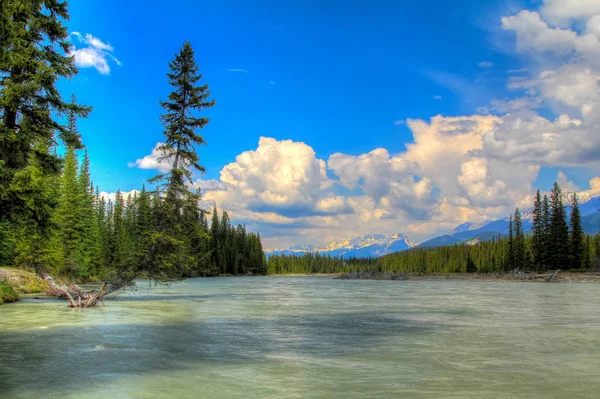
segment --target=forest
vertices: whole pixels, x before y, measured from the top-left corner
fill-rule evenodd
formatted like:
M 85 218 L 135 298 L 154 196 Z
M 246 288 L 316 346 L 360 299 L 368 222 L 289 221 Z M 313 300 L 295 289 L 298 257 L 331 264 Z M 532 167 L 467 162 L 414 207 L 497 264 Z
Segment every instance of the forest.
M 71 281 L 109 281 L 119 287 L 142 275 L 157 280 L 199 276 L 266 274 L 265 259 L 259 235 L 248 231 L 241 225 L 233 226 L 226 211 L 202 209 L 199 205 L 202 193 L 190 189 L 193 173 L 205 173 L 196 148 L 207 143 L 198 132 L 209 123 L 209 118 L 199 114 L 215 105 L 208 84 L 204 83 L 191 44 L 186 41 L 168 66 L 167 78 L 172 90 L 160 104 L 163 110 L 160 120 L 163 127 L 161 161 L 170 164 L 168 172 L 154 177 L 133 196 L 124 197 L 119 190 L 114 199 L 100 195 L 100 188 L 94 186 L 90 172 L 90 160 L 78 128 L 78 119 L 87 117 L 93 108 L 78 103 L 74 94 L 66 101 L 56 87 L 58 79 L 72 79 L 78 73 L 65 23 L 69 18 L 67 3 L 62 1 L 2 1 L 0 11 L 0 206 L 0 266 L 14 266 L 35 271 L 38 275 L 49 274 Z
M 571 196 L 571 212 L 568 216 L 561 187 L 556 182 L 549 197 L 537 191 L 532 214 L 533 227 L 530 234 L 525 234 L 522 225 L 522 212 L 517 208 L 509 218 L 509 231 L 507 236 L 499 236 L 491 241 L 440 247 L 413 248 L 406 251 L 394 253 L 377 258 L 361 259 L 353 258 L 345 259 L 315 254 L 297 255 L 270 255 L 267 264 L 268 272 L 274 274 L 314 273 L 346 273 L 358 271 L 373 271 L 399 273 L 455 273 L 492 272 L 503 273 L 517 270 L 542 272 L 548 270 L 572 270 L 583 271 L 600 267 L 600 234 L 593 236 L 586 235 L 582 229 L 577 194 Z

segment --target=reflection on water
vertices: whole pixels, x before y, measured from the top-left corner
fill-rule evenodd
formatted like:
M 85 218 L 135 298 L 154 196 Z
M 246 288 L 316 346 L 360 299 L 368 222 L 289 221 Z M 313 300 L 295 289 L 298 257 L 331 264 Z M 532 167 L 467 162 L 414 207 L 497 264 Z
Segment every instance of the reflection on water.
M 369 398 L 392 397 L 589 398 L 600 392 L 600 285 L 566 284 L 491 283 L 462 281 L 346 281 L 315 277 L 258 277 L 244 278 L 193 279 L 150 289 L 144 284 L 97 309 L 69 309 L 63 301 L 30 299 L 0 307 L 0 398 L 60 397 L 65 398 L 199 398 Z

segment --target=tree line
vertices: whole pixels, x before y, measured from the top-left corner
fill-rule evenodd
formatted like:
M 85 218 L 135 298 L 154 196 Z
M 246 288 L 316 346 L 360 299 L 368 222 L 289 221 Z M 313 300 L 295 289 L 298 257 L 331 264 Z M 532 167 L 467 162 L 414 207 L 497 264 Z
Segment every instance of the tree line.
M 563 192 L 557 182 L 549 195 L 541 196 L 539 189 L 536 194 L 532 215 L 533 226 L 530 234 L 525 234 L 523 229 L 522 212 L 517 208 L 509 218 L 508 235 L 499 235 L 491 240 L 473 244 L 458 244 L 451 246 L 415 248 L 374 259 L 370 258 L 353 258 L 345 259 L 316 254 L 296 255 L 270 255 L 267 266 L 269 273 L 281 274 L 298 273 L 346 273 L 356 271 L 374 271 L 400 273 L 509 272 L 516 269 L 529 271 L 562 270 L 586 270 L 600 267 L 600 233 L 593 236 L 586 235 L 581 226 L 581 218 L 577 194 L 573 194 L 570 200 L 571 215 L 567 215 Z
M 259 235 L 247 231 L 245 227 L 232 225 L 225 210 L 220 219 L 215 207 L 210 226 L 206 218 L 211 214 L 200 207 L 201 192 L 190 190 L 193 172 L 204 172 L 196 147 L 206 143 L 198 131 L 209 123 L 209 118 L 198 115 L 200 111 L 215 106 L 208 85 L 200 83 L 202 78 L 190 43 L 186 41 L 170 63 L 167 76 L 172 92 L 161 102 L 164 143 L 159 149 L 161 162 L 169 163 L 169 170 L 150 179 L 151 191 L 143 187 L 138 194 L 124 198 L 119 190 L 114 200 L 102 197 L 92 183 L 89 158 L 86 151 L 80 163 L 77 154 L 84 149 L 77 126 L 78 118 L 87 117 L 92 108 L 77 103 L 75 96 L 65 102 L 56 87 L 57 79 L 74 77 L 78 71 L 70 51 L 72 47 L 65 22 L 69 17 L 66 1 L 30 1 L 4 0 L 0 10 L 0 22 L 4 30 L 1 35 L 0 74 L 0 265 L 13 265 L 62 275 L 81 280 L 108 279 L 122 285 L 140 274 L 159 279 L 228 274 L 266 273 L 266 265 Z

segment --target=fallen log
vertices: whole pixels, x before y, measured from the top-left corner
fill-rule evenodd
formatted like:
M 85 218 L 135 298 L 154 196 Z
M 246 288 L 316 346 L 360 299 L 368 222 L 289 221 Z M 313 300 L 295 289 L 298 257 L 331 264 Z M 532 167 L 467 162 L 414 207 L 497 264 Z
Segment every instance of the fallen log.
M 104 282 L 100 290 L 85 291 L 75 284 L 71 284 L 67 286 L 64 284 L 56 284 L 51 276 L 45 276 L 44 278 L 49 284 L 45 295 L 60 298 L 67 298 L 70 304 L 70 307 L 77 308 L 85 308 L 97 306 L 99 303 L 103 303 L 103 298 L 110 293 L 121 287 L 109 287 L 108 282 Z
M 546 281 L 548 282 L 552 282 L 556 280 L 560 272 L 560 269 L 556 269 L 549 277 L 547 277 Z

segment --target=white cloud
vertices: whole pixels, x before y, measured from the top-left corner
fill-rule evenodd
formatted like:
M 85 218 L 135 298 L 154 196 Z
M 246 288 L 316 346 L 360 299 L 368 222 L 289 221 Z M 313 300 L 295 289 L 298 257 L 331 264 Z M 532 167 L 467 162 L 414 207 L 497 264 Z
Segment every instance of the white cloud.
M 225 71 L 230 72 L 237 73 L 241 73 L 248 74 L 249 72 L 248 70 L 240 68 L 229 68 Z
M 434 95 L 433 98 L 436 100 L 442 100 L 442 96 L 438 95 Z
M 581 191 L 580 187 L 576 184 L 568 179 L 568 178 L 565 172 L 559 170 L 556 180 L 559 184 L 564 192 L 577 192 Z
M 537 12 L 524 10 L 516 15 L 502 18 L 502 29 L 515 31 L 517 38 L 516 49 L 521 52 L 531 51 L 542 52 L 546 52 L 562 56 L 568 56 L 576 52 L 589 59 L 594 59 L 598 60 L 600 56 L 600 43 L 599 38 L 600 30 L 598 27 L 600 16 L 595 16 L 588 21 L 585 32 L 579 34 L 573 30 L 560 28 L 550 28 Z
M 597 0 L 545 0 L 544 4 L 541 8 L 541 14 L 554 24 L 564 24 L 576 19 L 585 19 L 600 14 L 600 2 Z
M 320 192 L 331 184 L 326 173 L 326 165 L 324 161 L 316 158 L 314 150 L 304 143 L 287 140 L 278 141 L 272 138 L 260 137 L 257 150 L 244 152 L 236 157 L 236 161 L 225 166 L 220 173 L 220 182 L 226 186 L 226 191 L 207 194 L 207 198 L 212 198 L 220 201 L 229 208 L 248 209 L 255 211 L 263 211 L 269 208 L 283 215 L 300 215 L 313 214 L 323 210 L 328 206 L 326 202 L 322 202 L 319 210 L 316 204 L 326 196 Z
M 170 170 L 173 164 L 173 159 L 165 159 L 161 161 L 162 154 L 159 147 L 164 143 L 158 142 L 150 154 L 140 159 L 138 159 L 134 162 L 129 162 L 128 165 L 130 167 L 137 167 L 141 169 L 152 169 L 157 170 L 162 173 L 166 172 Z
M 125 202 L 126 200 L 127 202 L 128 197 L 134 198 L 136 196 L 140 193 L 140 191 L 135 189 L 134 190 L 128 191 L 122 191 L 121 194 Z M 114 203 L 116 196 L 117 193 L 115 192 L 108 193 L 103 191 L 99 193 L 100 197 L 104 198 L 108 203 L 109 200 Z
M 70 54 L 75 57 L 75 62 L 78 67 L 85 68 L 92 67 L 102 74 L 106 75 L 110 74 L 110 63 L 113 62 L 120 66 L 121 62 L 117 58 L 112 55 L 113 47 L 109 44 L 104 42 L 88 33 L 84 35 L 78 32 L 72 32 L 71 35 L 77 37 L 78 41 L 86 45 L 86 47 L 78 48 L 76 46 L 72 49 Z
M 478 63 L 478 66 L 482 68 L 491 68 L 494 64 L 491 62 L 487 61 L 483 61 Z

